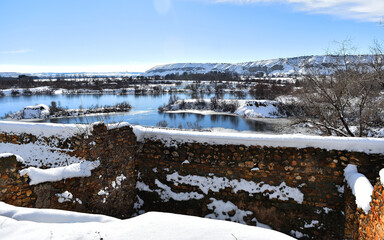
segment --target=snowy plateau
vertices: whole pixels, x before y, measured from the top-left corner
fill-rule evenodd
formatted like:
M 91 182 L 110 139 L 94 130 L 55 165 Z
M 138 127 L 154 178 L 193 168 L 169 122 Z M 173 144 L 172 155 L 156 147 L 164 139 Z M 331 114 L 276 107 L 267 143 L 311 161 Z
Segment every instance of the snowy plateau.
M 254 75 L 262 72 L 266 76 L 289 76 L 305 74 L 307 67 L 312 67 L 317 71 L 327 73 L 330 65 L 341 60 L 341 56 L 327 56 L 323 55 L 321 56 L 305 56 L 290 58 L 282 58 L 266 60 L 238 63 L 182 63 L 168 64 L 156 66 L 146 71 L 143 75 L 146 76 L 164 76 L 171 74 L 195 73 L 204 74 L 212 71 L 225 72 L 229 72 L 241 75 Z M 372 58 L 368 55 L 352 55 L 348 57 L 357 62 L 368 63 Z

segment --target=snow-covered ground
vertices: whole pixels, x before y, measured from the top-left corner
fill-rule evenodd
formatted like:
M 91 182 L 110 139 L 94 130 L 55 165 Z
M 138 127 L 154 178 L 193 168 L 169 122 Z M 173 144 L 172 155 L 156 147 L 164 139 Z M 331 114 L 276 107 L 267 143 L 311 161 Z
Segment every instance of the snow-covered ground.
M 231 240 L 235 239 L 250 240 L 276 240 L 295 239 L 291 237 L 273 230 L 230 222 L 168 213 L 150 212 L 144 214 L 130 219 L 122 220 L 101 215 L 87 214 L 60 210 L 44 209 L 35 209 L 16 207 L 0 202 L 0 223 L 1 221 L 0 233 L 1 239 L 13 240 L 26 239 L 36 239 L 40 240 L 49 239 L 102 239 L 106 240 L 113 239 L 147 240 L 193 240 L 197 239 L 216 240 Z

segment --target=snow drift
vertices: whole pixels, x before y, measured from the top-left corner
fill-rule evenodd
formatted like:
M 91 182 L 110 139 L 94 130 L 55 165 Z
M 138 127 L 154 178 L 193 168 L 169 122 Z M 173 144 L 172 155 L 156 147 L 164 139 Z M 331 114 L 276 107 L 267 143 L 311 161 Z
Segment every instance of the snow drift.
M 78 213 L 60 210 L 42 209 L 35 209 L 16 207 L 0 202 L 0 221 L 1 223 L 0 234 L 3 239 L 69 239 L 119 239 L 142 240 L 193 240 L 197 239 L 206 240 L 231 240 L 235 239 L 250 240 L 271 240 L 278 239 L 282 240 L 295 239 L 291 237 L 273 230 L 245 225 L 231 222 L 167 213 L 151 212 L 126 220 L 121 220 L 101 215 Z

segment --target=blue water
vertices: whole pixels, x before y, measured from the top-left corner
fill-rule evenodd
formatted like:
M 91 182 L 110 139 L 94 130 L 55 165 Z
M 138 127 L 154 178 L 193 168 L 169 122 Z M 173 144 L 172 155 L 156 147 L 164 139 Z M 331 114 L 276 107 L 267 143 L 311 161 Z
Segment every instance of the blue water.
M 125 101 L 129 102 L 134 107 L 129 113 L 108 115 L 51 119 L 46 120 L 45 122 L 64 123 L 89 123 L 97 121 L 104 121 L 108 123 L 117 122 L 128 122 L 132 124 L 137 124 L 145 126 L 158 126 L 160 121 L 166 121 L 166 127 L 191 129 L 202 128 L 224 128 L 242 131 L 270 131 L 274 132 L 274 125 L 259 121 L 246 119 L 240 117 L 223 115 L 204 115 L 188 113 L 159 113 L 157 109 L 164 104 L 168 103 L 170 94 L 156 95 L 108 95 L 83 94 L 79 95 L 44 95 L 5 97 L 0 97 L 0 116 L 2 117 L 10 111 L 15 112 L 22 109 L 24 106 L 40 104 L 50 105 L 52 101 L 56 101 L 60 105 L 69 109 L 82 107 L 85 108 L 95 105 L 113 105 Z M 191 99 L 191 94 L 175 94 L 181 99 Z M 232 95 L 226 94 L 223 98 L 235 98 Z M 210 98 L 215 95 L 204 95 L 203 98 Z

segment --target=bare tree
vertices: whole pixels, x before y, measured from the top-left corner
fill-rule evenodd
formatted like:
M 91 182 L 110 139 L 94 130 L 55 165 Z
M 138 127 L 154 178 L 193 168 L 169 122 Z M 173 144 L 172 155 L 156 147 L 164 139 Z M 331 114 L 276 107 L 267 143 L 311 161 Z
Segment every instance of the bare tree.
M 376 127 L 383 127 L 383 108 L 381 107 L 383 103 L 383 98 L 380 94 L 383 86 L 380 84 L 379 73 L 382 74 L 382 59 L 383 55 L 378 56 L 358 55 L 350 55 L 351 48 L 349 46 L 349 42 L 342 42 L 339 49 L 336 53 L 326 55 L 329 62 L 327 69 L 318 68 L 311 66 L 306 69 L 307 73 L 304 78 L 304 85 L 298 96 L 301 113 L 297 114 L 303 122 L 308 122 L 320 130 L 325 134 L 341 136 L 360 137 L 369 135 L 369 130 Z
M 376 40 L 375 40 L 372 47 L 371 48 L 371 52 L 372 58 L 371 67 L 373 70 L 375 79 L 384 89 L 384 50 L 382 45 Z

